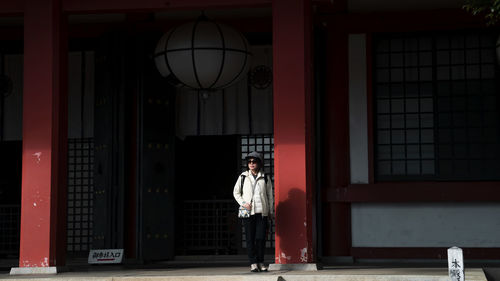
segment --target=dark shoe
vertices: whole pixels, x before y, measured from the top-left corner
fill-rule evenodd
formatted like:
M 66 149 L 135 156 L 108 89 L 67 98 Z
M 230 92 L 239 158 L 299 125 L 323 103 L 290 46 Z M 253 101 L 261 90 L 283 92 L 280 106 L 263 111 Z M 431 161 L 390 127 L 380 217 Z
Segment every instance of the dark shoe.
M 257 264 L 251 264 L 251 272 L 259 272 L 259 268 Z
M 258 265 L 258 269 L 261 271 L 266 272 L 268 271 L 268 267 L 263 264 L 264 263 L 259 263 Z

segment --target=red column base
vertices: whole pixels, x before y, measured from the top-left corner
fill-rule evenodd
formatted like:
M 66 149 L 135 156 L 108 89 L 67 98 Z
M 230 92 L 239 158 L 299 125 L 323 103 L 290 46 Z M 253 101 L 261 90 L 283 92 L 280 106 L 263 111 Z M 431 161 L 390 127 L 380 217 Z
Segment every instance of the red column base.
M 270 264 L 269 266 L 269 270 L 272 271 L 286 270 L 305 271 L 316 271 L 322 269 L 322 268 L 319 264 L 315 263 L 302 263 L 298 264 Z
M 65 271 L 63 267 L 50 266 L 48 267 L 15 267 L 11 268 L 10 275 L 30 275 L 49 274 L 56 274 Z

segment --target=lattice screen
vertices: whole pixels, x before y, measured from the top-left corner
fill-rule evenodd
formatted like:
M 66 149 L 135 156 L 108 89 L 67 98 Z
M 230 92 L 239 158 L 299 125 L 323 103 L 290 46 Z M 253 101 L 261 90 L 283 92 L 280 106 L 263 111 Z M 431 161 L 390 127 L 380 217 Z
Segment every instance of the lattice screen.
M 184 201 L 183 212 L 184 221 L 182 242 L 184 254 L 236 254 L 237 250 L 236 227 L 238 224 L 236 216 L 237 204 L 234 200 L 191 200 Z
M 500 159 L 499 104 L 495 51 L 496 33 L 480 32 L 442 32 L 444 33 L 392 34 L 384 34 L 376 37 L 374 43 L 374 60 L 375 164 L 377 180 L 495 180 L 499 178 Z
M 85 254 L 89 251 L 92 244 L 93 212 L 93 171 L 94 145 L 92 137 L 82 139 L 68 139 L 68 207 L 67 236 L 67 251 L 75 253 L 81 252 Z
M 19 255 L 20 223 L 20 205 L 0 205 L 0 255 Z

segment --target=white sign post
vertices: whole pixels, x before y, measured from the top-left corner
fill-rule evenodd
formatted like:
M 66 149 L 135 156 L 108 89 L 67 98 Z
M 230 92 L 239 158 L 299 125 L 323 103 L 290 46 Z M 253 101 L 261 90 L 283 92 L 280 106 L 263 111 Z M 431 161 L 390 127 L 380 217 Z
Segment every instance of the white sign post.
M 463 254 L 462 249 L 457 247 L 452 247 L 447 250 L 448 256 L 448 267 L 449 275 L 452 281 L 464 281 L 465 279 L 464 269 Z
M 122 249 L 96 249 L 94 250 L 90 250 L 88 258 L 88 263 L 91 264 L 108 264 L 121 263 L 123 258 L 123 254 L 124 250 Z

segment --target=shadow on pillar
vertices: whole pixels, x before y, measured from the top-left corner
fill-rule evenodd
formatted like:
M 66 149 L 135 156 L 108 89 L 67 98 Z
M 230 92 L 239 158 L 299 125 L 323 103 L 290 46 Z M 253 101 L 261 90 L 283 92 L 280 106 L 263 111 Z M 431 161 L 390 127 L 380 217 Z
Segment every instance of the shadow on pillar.
M 306 198 L 305 192 L 297 188 L 292 188 L 288 193 L 287 199 L 276 206 L 276 216 L 277 220 L 276 235 L 279 239 L 279 244 L 276 244 L 277 249 L 276 250 L 279 254 L 277 257 L 276 262 L 280 264 L 307 262 L 307 257 L 311 255 L 307 254 L 307 250 L 312 248 L 312 245 L 307 245 L 307 223 L 305 206 Z M 307 249 L 305 253 L 303 249 Z M 303 213 L 304 217 L 301 217 Z

